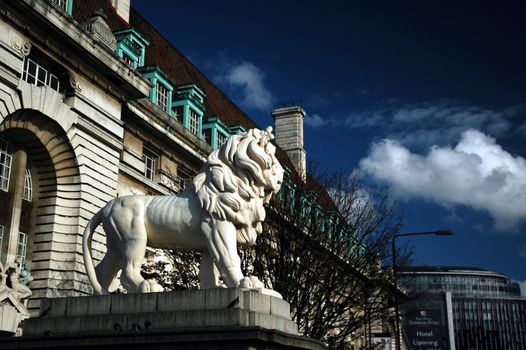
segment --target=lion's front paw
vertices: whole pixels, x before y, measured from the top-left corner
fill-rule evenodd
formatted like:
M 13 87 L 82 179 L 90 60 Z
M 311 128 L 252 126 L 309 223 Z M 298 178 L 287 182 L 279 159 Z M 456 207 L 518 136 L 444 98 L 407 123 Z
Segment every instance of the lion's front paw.
M 264 285 L 257 277 L 253 276 L 248 277 L 248 276 L 243 278 L 240 282 L 239 286 L 240 288 L 253 289 L 260 289 L 264 288 Z
M 140 285 L 138 289 L 138 292 L 142 293 L 155 292 L 161 292 L 164 290 L 163 289 L 155 280 L 149 279 L 148 280 L 144 280 Z
M 150 279 L 146 280 L 150 286 L 150 292 L 163 292 L 164 290 L 162 286 L 158 284 L 155 280 Z

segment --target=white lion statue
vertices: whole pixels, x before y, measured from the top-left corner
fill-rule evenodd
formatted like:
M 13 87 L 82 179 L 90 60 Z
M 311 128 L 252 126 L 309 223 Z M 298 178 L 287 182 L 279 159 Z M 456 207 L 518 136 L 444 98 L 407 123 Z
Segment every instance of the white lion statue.
M 241 271 L 240 260 L 237 250 L 237 244 L 253 245 L 262 229 L 265 213 L 264 204 L 268 203 L 272 195 L 278 192 L 283 180 L 283 170 L 275 155 L 275 146 L 269 141 L 273 139 L 272 128 L 268 127 L 265 131 L 252 129 L 241 135 L 231 136 L 226 144 L 212 153 L 191 185 L 183 192 L 177 195 L 155 196 L 125 196 L 110 200 L 87 224 L 83 239 L 84 260 L 88 276 L 96 294 L 106 294 L 117 272 L 122 268 L 121 283 L 128 292 L 153 292 L 163 290 L 155 281 L 142 279 L 140 271 L 147 245 L 154 248 L 199 250 L 203 252 L 199 272 L 201 288 L 219 287 L 219 272 L 228 287 L 255 288 L 261 289 L 264 285 L 255 277 L 245 277 Z M 107 237 L 107 251 L 102 261 L 94 268 L 91 251 L 92 235 L 101 222 Z

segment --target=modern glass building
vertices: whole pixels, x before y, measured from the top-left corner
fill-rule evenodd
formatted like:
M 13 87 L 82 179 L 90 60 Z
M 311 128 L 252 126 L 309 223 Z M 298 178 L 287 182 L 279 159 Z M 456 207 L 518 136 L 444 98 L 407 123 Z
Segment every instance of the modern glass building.
M 521 297 L 520 286 L 501 274 L 479 268 L 461 267 L 426 267 L 412 267 L 398 274 L 399 282 L 409 290 L 409 300 L 401 306 L 405 334 L 413 350 L 425 349 L 488 350 L 526 350 L 526 298 Z

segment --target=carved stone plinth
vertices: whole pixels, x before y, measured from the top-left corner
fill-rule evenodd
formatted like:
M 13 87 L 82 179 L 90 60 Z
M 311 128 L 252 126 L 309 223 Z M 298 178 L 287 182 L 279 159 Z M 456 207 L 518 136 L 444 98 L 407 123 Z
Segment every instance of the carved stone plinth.
M 26 308 L 15 296 L 11 289 L 6 288 L 0 291 L 0 336 L 9 336 L 17 333 L 20 322 L 29 317 L 29 313 L 28 313 Z
M 128 294 L 50 299 L 42 301 L 41 317 L 26 320 L 23 325 L 23 336 L 17 339 L 11 338 L 0 343 L 0 348 L 55 348 L 59 345 L 63 348 L 76 348 L 87 345 L 96 348 L 112 347 L 112 349 L 129 348 L 167 349 L 175 346 L 180 349 L 323 349 L 319 342 L 298 335 L 297 326 L 290 318 L 290 305 L 281 299 L 250 290 L 234 289 L 207 289 L 201 290 L 160 293 Z

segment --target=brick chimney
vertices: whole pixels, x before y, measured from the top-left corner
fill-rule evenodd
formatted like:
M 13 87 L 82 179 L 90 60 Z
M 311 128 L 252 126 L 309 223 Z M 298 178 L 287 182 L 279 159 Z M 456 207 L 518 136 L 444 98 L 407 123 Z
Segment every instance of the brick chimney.
M 275 141 L 287 154 L 296 170 L 304 181 L 306 177 L 306 153 L 303 144 L 303 121 L 306 113 L 301 107 L 297 106 L 291 107 L 276 108 L 272 113 L 275 123 Z
M 132 0 L 111 0 L 111 2 L 116 11 L 118 15 L 128 23 L 129 23 L 130 7 L 130 1 Z

